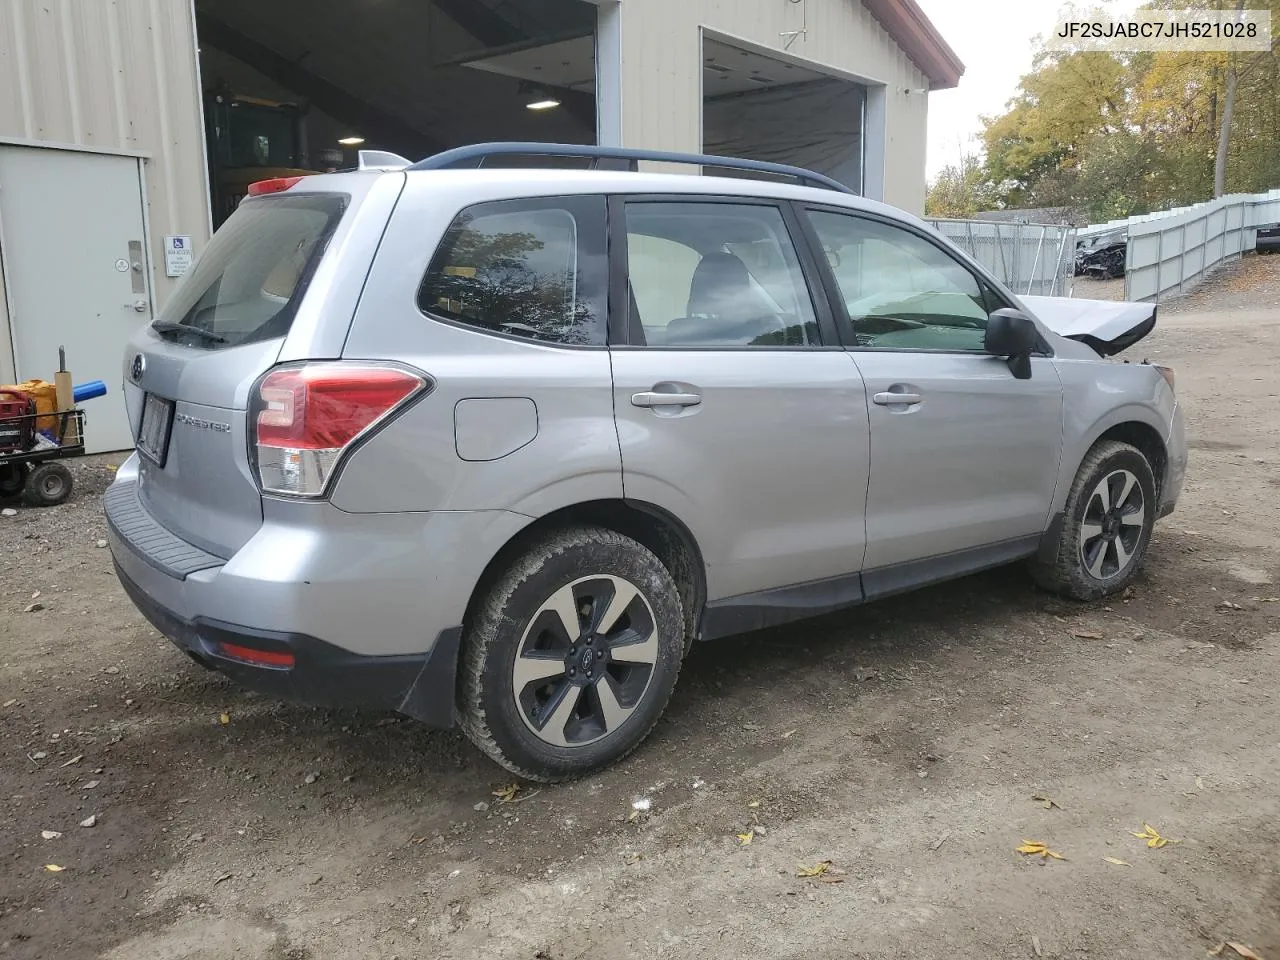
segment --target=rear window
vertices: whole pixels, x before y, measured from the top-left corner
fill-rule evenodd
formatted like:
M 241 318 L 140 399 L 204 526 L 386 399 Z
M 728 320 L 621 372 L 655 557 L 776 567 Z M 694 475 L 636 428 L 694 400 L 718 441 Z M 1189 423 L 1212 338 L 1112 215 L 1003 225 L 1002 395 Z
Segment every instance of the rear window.
M 562 197 L 551 199 L 489 202 L 462 211 L 439 246 L 419 290 L 418 305 L 427 314 L 492 333 L 565 345 L 602 345 L 605 341 L 605 310 L 607 274 L 604 235 L 604 201 L 602 197 Z
M 337 194 L 311 194 L 246 200 L 216 233 L 193 271 L 153 325 L 164 336 L 211 349 L 286 336 L 308 282 L 347 205 L 347 197 Z

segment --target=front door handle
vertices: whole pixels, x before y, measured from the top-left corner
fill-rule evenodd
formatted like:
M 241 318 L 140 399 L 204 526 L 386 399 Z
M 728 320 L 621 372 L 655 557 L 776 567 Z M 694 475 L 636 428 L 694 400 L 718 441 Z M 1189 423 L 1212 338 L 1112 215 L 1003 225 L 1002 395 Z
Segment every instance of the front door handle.
M 923 399 L 920 394 L 912 393 L 886 392 L 881 392 L 873 395 L 873 402 L 878 405 L 893 405 L 897 404 L 906 405 L 920 403 Z
M 686 407 L 701 404 L 701 395 L 694 393 L 672 393 L 649 391 L 637 393 L 632 395 L 631 401 L 634 406 L 648 408 L 667 406 L 673 406 Z

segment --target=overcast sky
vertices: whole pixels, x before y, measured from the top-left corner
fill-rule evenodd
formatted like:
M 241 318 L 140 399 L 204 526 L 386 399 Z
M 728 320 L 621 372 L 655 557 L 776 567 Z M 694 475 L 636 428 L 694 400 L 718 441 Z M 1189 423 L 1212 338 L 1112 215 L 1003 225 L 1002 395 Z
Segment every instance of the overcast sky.
M 929 116 L 927 174 L 931 180 L 944 165 L 957 162 L 963 152 L 978 152 L 973 139 L 980 129 L 980 115 L 1001 113 L 1007 100 L 1013 95 L 1020 77 L 1031 70 L 1034 35 L 1049 33 L 1057 19 L 1062 0 L 916 0 L 966 67 L 957 89 L 933 92 L 929 97 Z M 1102 0 L 1113 14 L 1135 10 L 1141 0 Z

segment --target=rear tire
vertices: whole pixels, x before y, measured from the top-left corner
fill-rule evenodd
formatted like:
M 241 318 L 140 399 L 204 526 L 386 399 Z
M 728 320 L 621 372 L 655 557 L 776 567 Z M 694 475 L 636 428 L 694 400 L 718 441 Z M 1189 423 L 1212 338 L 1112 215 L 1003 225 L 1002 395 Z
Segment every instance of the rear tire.
M 25 486 L 30 469 L 27 463 L 20 462 L 12 462 L 0 466 L 0 499 L 14 498 L 21 494 Z
M 614 531 L 595 527 L 575 527 L 556 532 L 533 544 L 491 585 L 464 637 L 459 694 L 460 725 L 471 740 L 501 766 L 524 779 L 552 782 L 580 776 L 618 761 L 645 740 L 665 708 L 676 682 L 684 650 L 685 619 L 678 589 L 669 571 L 655 555 L 639 543 Z
M 1156 488 L 1153 470 L 1143 452 L 1128 444 L 1104 440 L 1090 450 L 1080 467 L 1065 503 L 1064 520 L 1050 561 L 1035 560 L 1030 565 L 1033 578 L 1041 587 L 1066 597 L 1088 602 L 1118 593 L 1135 578 L 1145 557 L 1157 513 Z
M 67 467 L 58 463 L 48 462 L 36 466 L 29 475 L 22 496 L 25 503 L 30 506 L 37 507 L 54 506 L 65 502 L 70 496 L 73 486 L 73 477 Z

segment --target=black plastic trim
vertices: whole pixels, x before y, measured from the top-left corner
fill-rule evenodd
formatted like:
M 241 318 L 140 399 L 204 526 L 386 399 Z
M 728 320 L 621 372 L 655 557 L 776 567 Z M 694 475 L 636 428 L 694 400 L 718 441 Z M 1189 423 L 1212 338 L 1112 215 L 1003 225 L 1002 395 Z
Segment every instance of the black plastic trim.
M 1048 526 L 1041 536 L 1036 553 L 1036 557 L 1040 562 L 1051 563 L 1057 559 L 1059 541 L 1065 524 L 1065 512 L 1060 511 L 1052 517 Z
M 862 577 L 863 587 L 867 600 L 882 598 L 924 586 L 960 577 L 1036 555 L 1041 543 L 1041 534 L 1036 534 L 914 561 L 910 561 L 864 572 Z
M 386 656 L 361 655 L 305 634 L 264 630 L 207 618 L 186 621 L 151 598 L 116 565 L 116 574 L 126 593 L 143 615 L 167 638 L 203 666 L 218 671 L 248 689 L 281 698 L 320 705 L 399 712 L 431 726 L 447 728 L 455 723 L 455 681 L 461 626 L 442 630 L 428 653 Z M 218 644 L 229 643 L 267 651 L 293 653 L 296 662 L 292 668 L 256 665 L 222 655 Z
M 706 640 L 772 627 L 857 606 L 866 602 L 972 574 L 987 569 L 1035 556 L 1050 531 L 1043 534 L 1018 538 L 915 561 L 737 596 L 707 603 L 702 612 L 700 638 Z
M 748 594 L 707 603 L 703 610 L 700 636 L 706 640 L 772 627 L 801 619 L 841 610 L 860 604 L 864 599 L 861 576 L 856 573 Z

